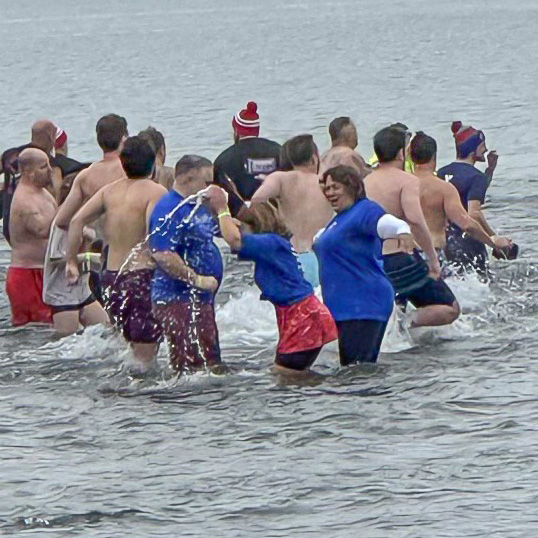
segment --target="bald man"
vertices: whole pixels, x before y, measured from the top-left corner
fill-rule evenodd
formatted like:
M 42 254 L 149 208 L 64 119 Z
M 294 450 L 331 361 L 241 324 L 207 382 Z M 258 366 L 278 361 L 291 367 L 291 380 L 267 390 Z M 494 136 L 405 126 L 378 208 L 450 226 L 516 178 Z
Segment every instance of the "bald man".
M 0 185 L 0 191 L 2 191 L 3 234 L 7 241 L 10 242 L 10 230 L 9 226 L 11 205 L 15 190 L 18 184 L 21 173 L 18 161 L 19 156 L 24 149 L 32 148 L 36 148 L 45 152 L 48 157 L 49 163 L 52 169 L 52 177 L 50 185 L 47 188 L 56 199 L 59 194 L 62 181 L 62 172 L 52 153 L 56 136 L 56 126 L 49 120 L 44 119 L 36 122 L 32 125 L 31 132 L 31 142 L 22 146 L 6 150 L 2 155 L 0 159 L 0 174 L 4 172 L 4 178 L 3 185 Z
M 11 321 L 13 326 L 21 326 L 31 322 L 44 323 L 52 323 L 52 314 L 50 308 L 44 304 L 42 299 L 43 285 L 43 266 L 51 223 L 55 215 L 57 207 L 55 200 L 48 190 L 52 182 L 52 169 L 47 154 L 39 149 L 29 148 L 20 153 L 18 160 L 21 176 L 12 200 L 10 221 L 11 237 L 11 262 L 6 279 L 6 290 L 11 307 Z
M 328 169 L 341 165 L 351 166 L 356 169 L 363 179 L 372 169 L 368 166 L 363 158 L 356 150 L 358 143 L 358 138 L 356 126 L 349 117 L 337 117 L 329 124 L 329 133 L 331 140 L 331 148 L 321 157 L 320 166 L 320 176 Z

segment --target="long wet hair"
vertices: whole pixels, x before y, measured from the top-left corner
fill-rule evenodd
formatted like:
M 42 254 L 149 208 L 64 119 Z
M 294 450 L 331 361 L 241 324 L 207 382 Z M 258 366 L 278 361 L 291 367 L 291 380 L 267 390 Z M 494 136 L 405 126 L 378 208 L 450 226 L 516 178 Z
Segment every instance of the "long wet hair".
M 289 239 L 291 235 L 275 206 L 269 202 L 265 202 L 256 204 L 249 208 L 242 220 L 246 224 L 251 227 L 253 234 L 273 233 Z
M 330 176 L 333 182 L 338 183 L 343 185 L 348 193 L 352 196 L 355 202 L 367 197 L 363 180 L 357 170 L 351 166 L 339 165 L 325 171 L 320 182 L 322 189 L 324 189 L 328 178 Z

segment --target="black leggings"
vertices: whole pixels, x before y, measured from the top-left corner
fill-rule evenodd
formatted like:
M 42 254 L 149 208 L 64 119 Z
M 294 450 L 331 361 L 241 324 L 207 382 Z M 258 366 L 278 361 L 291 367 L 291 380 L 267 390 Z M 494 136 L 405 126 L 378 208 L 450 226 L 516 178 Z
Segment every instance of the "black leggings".
M 293 370 L 301 371 L 309 369 L 313 364 L 317 358 L 322 348 L 322 347 L 310 350 L 284 354 L 282 353 L 277 353 L 275 364 Z
M 337 321 L 340 361 L 342 366 L 364 362 L 371 363 L 375 363 L 379 354 L 380 349 L 383 338 L 388 322 L 383 322 L 371 320 L 347 320 L 345 321 Z

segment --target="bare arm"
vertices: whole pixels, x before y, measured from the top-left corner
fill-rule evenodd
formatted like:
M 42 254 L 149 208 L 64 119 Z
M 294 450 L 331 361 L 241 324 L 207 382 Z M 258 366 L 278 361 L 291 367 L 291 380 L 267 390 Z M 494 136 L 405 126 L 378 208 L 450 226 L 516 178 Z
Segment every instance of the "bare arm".
M 262 203 L 280 196 L 281 188 L 281 182 L 279 172 L 275 172 L 266 177 L 259 189 L 255 192 L 251 200 L 252 204 L 257 203 Z
M 56 225 L 60 228 L 64 230 L 68 228 L 71 221 L 75 214 L 82 206 L 84 197 L 81 182 L 84 176 L 82 171 L 75 179 L 70 192 L 62 205 L 61 205 L 56 218 Z
M 68 233 L 66 259 L 68 263 L 76 263 L 77 255 L 83 240 L 83 228 L 95 220 L 104 213 L 105 209 L 104 189 L 101 189 L 89 200 L 82 207 L 71 220 Z
M 481 209 L 481 205 L 480 201 L 476 200 L 470 200 L 468 204 L 468 212 L 471 218 L 477 221 L 482 227 L 486 232 L 489 236 L 495 235 L 495 233 L 488 223 Z
M 169 191 L 163 185 L 157 184 L 154 189 L 155 193 L 152 196 L 146 208 L 146 216 L 145 214 L 146 222 L 146 230 L 149 230 L 149 225 L 151 216 L 156 205 L 159 200 Z
M 455 224 L 460 228 L 468 233 L 472 237 L 494 248 L 495 244 L 491 237 L 487 233 L 482 226 L 467 213 L 461 203 L 459 195 L 455 187 L 447 182 L 443 201 L 445 213 L 449 221 Z
M 57 167 L 54 167 L 52 177 L 52 194 L 54 198 L 57 203 L 59 202 L 60 193 L 63 181 L 61 169 Z
M 401 192 L 401 205 L 405 219 L 409 225 L 414 238 L 417 243 L 422 249 L 429 260 L 436 260 L 437 256 L 433 244 L 423 213 L 420 202 L 418 179 L 413 181 L 409 181 L 403 188 Z
M 213 291 L 217 289 L 218 283 L 215 277 L 198 275 L 195 271 L 187 266 L 183 260 L 177 253 L 169 251 L 157 251 L 152 253 L 153 257 L 161 269 L 174 278 L 185 282 L 195 287 L 206 290 Z

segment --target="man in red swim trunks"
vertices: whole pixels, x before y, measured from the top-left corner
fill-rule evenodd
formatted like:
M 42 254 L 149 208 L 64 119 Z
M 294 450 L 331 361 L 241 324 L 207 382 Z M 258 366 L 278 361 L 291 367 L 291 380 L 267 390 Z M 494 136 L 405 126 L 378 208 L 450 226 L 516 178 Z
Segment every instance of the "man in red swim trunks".
M 10 224 L 12 254 L 6 280 L 6 290 L 11 307 L 11 321 L 13 326 L 21 326 L 32 322 L 45 323 L 52 323 L 51 309 L 43 303 L 42 297 L 43 285 L 43 267 L 50 227 L 57 208 L 54 198 L 46 189 L 51 186 L 53 173 L 47 154 L 40 149 L 30 148 L 22 151 L 19 156 L 20 181 L 13 198 L 11 207 Z

